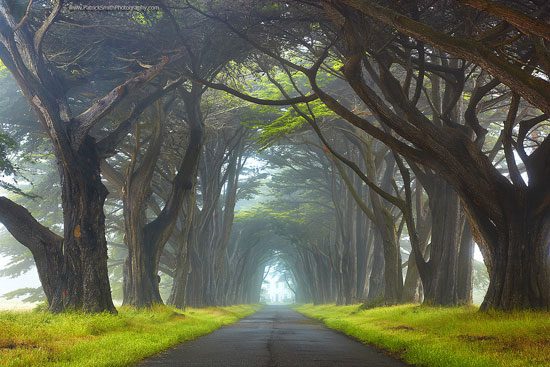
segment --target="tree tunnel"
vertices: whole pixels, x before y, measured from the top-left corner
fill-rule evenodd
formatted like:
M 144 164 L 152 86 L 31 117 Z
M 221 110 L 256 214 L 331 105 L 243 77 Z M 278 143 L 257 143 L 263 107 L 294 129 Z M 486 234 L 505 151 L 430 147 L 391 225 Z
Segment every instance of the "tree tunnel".
M 118 14 L 66 11 L 63 1 L 29 2 L 0 0 L 0 82 L 2 127 L 0 149 L 0 218 L 7 231 L 0 252 L 15 259 L 2 273 L 19 274 L 36 266 L 43 287 L 18 291 L 48 300 L 50 310 L 116 311 L 112 298 L 138 308 L 165 302 L 180 307 L 260 302 L 263 281 L 278 268 L 292 286 L 296 302 L 381 305 L 415 302 L 445 305 L 470 304 L 477 293 L 484 309 L 550 309 L 550 194 L 549 81 L 545 33 L 527 32 L 506 14 L 483 14 L 459 2 L 449 9 L 447 3 L 404 6 L 399 1 L 274 1 L 269 7 L 261 2 L 188 1 L 185 6 L 169 0 L 155 13 Z M 89 32 L 100 24 L 109 32 Z M 481 249 L 475 258 L 474 241 Z

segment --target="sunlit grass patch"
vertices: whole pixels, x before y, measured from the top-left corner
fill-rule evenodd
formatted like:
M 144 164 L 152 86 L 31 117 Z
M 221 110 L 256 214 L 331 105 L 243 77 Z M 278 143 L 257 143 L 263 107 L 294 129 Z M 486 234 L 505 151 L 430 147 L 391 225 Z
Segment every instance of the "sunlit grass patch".
M 389 351 L 409 363 L 420 366 L 466 367 L 470 366 L 485 367 L 550 366 L 550 312 L 521 312 L 511 313 L 495 312 L 481 313 L 474 307 L 456 307 L 452 308 L 411 305 L 403 305 L 362 310 L 358 305 L 346 306 L 324 305 L 302 305 L 295 309 L 306 315 L 323 321 L 327 326 L 341 331 L 363 342 L 375 345 Z
M 0 366 L 126 366 L 170 347 L 180 342 L 190 340 L 213 331 L 221 326 L 229 324 L 256 311 L 260 307 L 253 305 L 241 305 L 217 308 L 191 309 L 183 311 L 167 306 L 156 306 L 149 310 L 138 310 L 126 307 L 120 307 L 118 315 L 71 313 L 56 315 L 45 312 L 0 312 Z

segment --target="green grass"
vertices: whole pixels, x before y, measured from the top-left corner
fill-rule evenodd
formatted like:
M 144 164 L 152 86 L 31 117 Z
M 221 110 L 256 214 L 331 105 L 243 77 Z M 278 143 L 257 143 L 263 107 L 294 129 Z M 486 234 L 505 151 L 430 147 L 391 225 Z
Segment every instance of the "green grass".
M 348 306 L 322 305 L 318 306 L 303 305 L 294 308 L 307 316 L 321 320 L 329 327 L 343 332 L 365 343 L 376 345 L 407 362 L 419 366 L 470 367 L 485 367 L 550 366 L 550 312 L 528 312 L 506 313 L 497 312 L 481 313 L 474 307 L 443 308 L 412 305 L 404 305 L 361 310 L 358 305 Z
M 125 307 L 119 308 L 119 315 L 103 314 L 66 313 L 56 315 L 45 312 L 0 312 L 0 366 L 128 366 L 137 361 L 166 349 L 180 342 L 190 340 L 211 332 L 220 327 L 231 323 L 258 310 L 260 306 L 250 305 L 213 308 L 188 309 L 184 312 L 167 306 L 157 306 L 149 310 L 137 310 Z

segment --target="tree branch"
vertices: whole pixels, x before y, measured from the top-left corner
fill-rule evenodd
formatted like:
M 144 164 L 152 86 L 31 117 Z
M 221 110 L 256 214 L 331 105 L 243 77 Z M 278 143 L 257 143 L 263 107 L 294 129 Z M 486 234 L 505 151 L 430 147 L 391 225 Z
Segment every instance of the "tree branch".
M 493 50 L 486 47 L 482 43 L 470 38 L 456 38 L 438 31 L 425 24 L 413 20 L 391 9 L 380 6 L 370 1 L 352 0 L 342 0 L 341 2 L 354 8 L 366 16 L 371 17 L 394 28 L 404 34 L 430 44 L 458 57 L 460 57 L 477 64 L 488 71 L 513 90 L 546 113 L 550 113 L 550 101 L 547 96 L 550 95 L 550 82 L 536 77 L 523 70 L 521 66 L 516 66 L 501 56 L 495 54 Z
M 503 145 L 508 169 L 512 182 L 517 186 L 524 189 L 526 186 L 516 163 L 513 148 L 514 144 L 512 136 L 512 132 L 514 127 L 519 105 L 520 101 L 520 97 L 514 93 L 512 97 L 512 100 L 504 126 L 503 133 Z
M 458 2 L 476 9 L 487 13 L 504 20 L 515 27 L 523 33 L 528 35 L 532 35 L 541 37 L 550 42 L 550 28 L 548 24 L 521 13 L 510 7 L 492 1 L 484 0 L 458 0 Z
M 133 89 L 146 83 L 157 76 L 171 60 L 170 58 L 165 56 L 160 63 L 150 68 L 145 70 L 136 76 L 126 81 L 117 87 L 100 99 L 89 108 L 73 119 L 74 126 L 73 131 L 73 139 L 74 149 L 78 149 L 91 128 L 103 117 L 119 104 L 128 93 Z
M 188 76 L 193 80 L 197 82 L 213 89 L 224 91 L 230 94 L 246 101 L 261 105 L 282 106 L 290 105 L 294 104 L 311 102 L 319 98 L 316 94 L 309 94 L 309 95 L 292 98 L 288 98 L 283 100 L 269 100 L 257 98 L 243 93 L 229 87 L 223 84 L 216 83 L 208 81 L 204 79 Z
M 63 4 L 63 0 L 55 0 L 54 5 L 52 11 L 45 20 L 40 27 L 35 33 L 34 38 L 34 47 L 37 54 L 42 58 L 42 43 L 44 36 L 59 14 L 62 8 Z
M 115 154 L 115 148 L 126 136 L 137 121 L 144 110 L 157 100 L 176 88 L 183 82 L 183 78 L 179 78 L 168 83 L 163 87 L 158 89 L 137 103 L 132 109 L 128 117 L 119 124 L 110 134 L 103 138 L 97 143 L 99 155 L 103 158 L 106 158 Z
M 24 16 L 22 17 L 16 26 L 14 30 L 15 31 L 16 31 L 24 25 L 28 19 L 31 8 L 32 8 L 33 0 L 29 0 Z
M 30 250 L 35 255 L 42 252 L 45 245 L 52 245 L 56 244 L 61 246 L 63 238 L 42 225 L 35 219 L 27 209 L 5 197 L 0 197 L 0 221 L 15 239 Z

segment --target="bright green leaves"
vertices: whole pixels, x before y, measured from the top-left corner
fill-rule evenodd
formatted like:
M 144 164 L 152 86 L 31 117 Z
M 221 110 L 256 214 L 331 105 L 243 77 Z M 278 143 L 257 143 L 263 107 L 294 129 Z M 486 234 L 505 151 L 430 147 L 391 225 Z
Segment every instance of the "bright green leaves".
M 160 20 L 163 16 L 163 12 L 159 10 L 147 10 L 145 11 L 138 11 L 132 12 L 132 20 L 137 23 L 143 26 L 152 26 Z
M 1 59 L 0 61 L 0 78 L 2 78 L 6 76 L 8 72 L 7 68 L 2 61 Z
M 265 149 L 281 138 L 295 132 L 304 125 L 305 121 L 302 117 L 298 116 L 296 112 L 292 110 L 281 111 L 282 115 L 275 119 L 269 122 L 261 121 L 259 123 L 249 126 L 258 130 L 258 134 L 257 139 L 261 149 Z
M 299 223 L 303 221 L 303 214 L 300 210 L 296 209 L 292 210 L 276 210 L 275 208 L 268 206 L 257 206 L 247 210 L 242 210 L 238 212 L 235 216 L 235 221 L 244 223 L 245 222 L 252 222 L 258 220 L 258 219 L 270 221 L 293 222 Z
M 335 117 L 333 112 L 323 103 L 318 100 L 308 103 L 309 106 L 302 104 L 292 107 L 288 107 L 277 111 L 273 111 L 274 115 L 280 115 L 271 121 L 261 120 L 257 123 L 248 126 L 258 130 L 258 140 L 261 149 L 265 149 L 284 137 L 296 133 L 300 132 L 307 128 L 307 121 L 303 115 L 313 118 L 318 119 L 326 117 Z
M 307 118 L 317 120 L 337 117 L 322 101 L 316 100 L 307 104 L 303 103 L 292 106 L 280 106 L 250 105 L 249 112 L 243 120 L 244 125 L 257 131 L 256 138 L 261 150 L 268 148 L 284 137 L 304 131 L 308 128 Z M 288 73 L 278 69 L 271 69 L 269 75 L 264 72 L 257 72 L 253 80 L 243 84 L 239 87 L 254 91 L 254 96 L 266 100 L 282 100 L 309 93 L 309 83 L 304 75 L 298 72 Z M 318 77 L 318 83 L 324 86 L 335 80 L 334 76 L 321 71 Z M 335 68 L 331 63 L 330 68 Z

